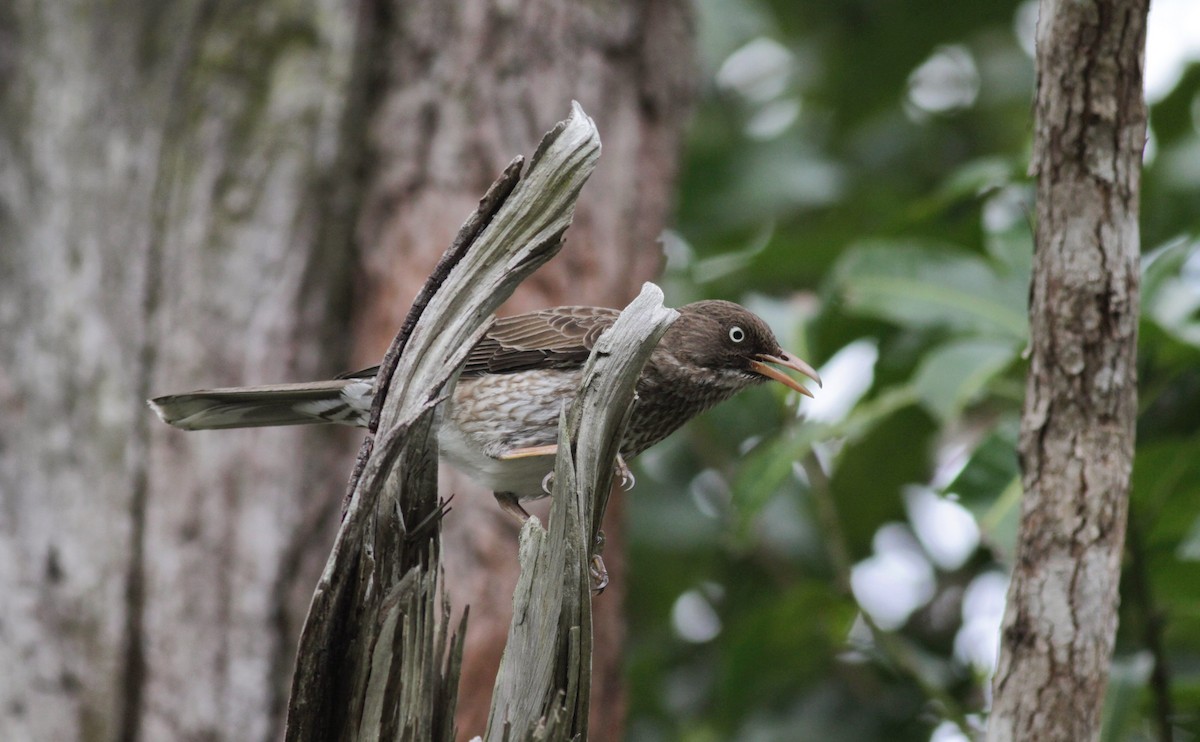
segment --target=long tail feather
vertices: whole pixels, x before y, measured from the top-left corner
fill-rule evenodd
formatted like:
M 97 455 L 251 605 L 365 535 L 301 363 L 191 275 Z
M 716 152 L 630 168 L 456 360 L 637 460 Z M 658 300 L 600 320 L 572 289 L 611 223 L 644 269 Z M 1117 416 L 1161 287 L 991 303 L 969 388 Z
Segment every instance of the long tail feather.
M 149 405 L 164 422 L 185 430 L 218 429 L 324 423 L 337 423 L 358 426 L 366 426 L 373 395 L 373 379 L 352 378 L 317 382 L 203 390 L 183 394 L 163 396 L 148 401 Z

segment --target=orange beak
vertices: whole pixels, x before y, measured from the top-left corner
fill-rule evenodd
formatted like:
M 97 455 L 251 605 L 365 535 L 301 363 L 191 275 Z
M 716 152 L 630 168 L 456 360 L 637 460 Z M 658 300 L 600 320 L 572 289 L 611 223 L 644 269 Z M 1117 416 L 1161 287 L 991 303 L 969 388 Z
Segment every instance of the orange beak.
M 814 395 L 798 381 L 767 363 L 776 364 L 795 371 L 813 380 L 821 387 L 822 383 L 816 371 L 807 363 L 787 351 L 781 351 L 780 355 L 776 356 L 767 354 L 758 355 L 757 360 L 751 361 L 751 366 L 757 373 L 781 383 L 801 394 L 811 397 Z

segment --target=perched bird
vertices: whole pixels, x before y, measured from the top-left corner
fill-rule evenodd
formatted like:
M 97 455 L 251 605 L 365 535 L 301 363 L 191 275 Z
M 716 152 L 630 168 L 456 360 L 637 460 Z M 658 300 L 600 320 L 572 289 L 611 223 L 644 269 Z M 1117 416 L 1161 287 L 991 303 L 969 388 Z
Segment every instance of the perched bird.
M 496 320 L 469 354 L 454 393 L 440 413 L 437 426 L 440 455 L 452 465 L 494 491 L 500 504 L 519 518 L 527 517 L 519 501 L 546 496 L 544 481 L 554 467 L 560 410 L 579 390 L 583 366 L 600 335 L 614 323 L 620 311 L 607 308 L 573 306 L 543 310 Z M 700 301 L 679 308 L 679 316 L 656 346 L 636 385 L 637 399 L 619 451 L 628 460 L 671 434 L 694 416 L 746 388 L 773 379 L 804 395 L 813 396 L 803 385 L 768 363 L 791 369 L 821 383 L 814 368 L 782 348 L 765 322 L 741 306 L 727 301 Z M 148 403 L 164 422 L 188 430 L 322 423 L 366 426 L 375 391 L 376 367 L 329 381 L 207 390 L 155 398 Z

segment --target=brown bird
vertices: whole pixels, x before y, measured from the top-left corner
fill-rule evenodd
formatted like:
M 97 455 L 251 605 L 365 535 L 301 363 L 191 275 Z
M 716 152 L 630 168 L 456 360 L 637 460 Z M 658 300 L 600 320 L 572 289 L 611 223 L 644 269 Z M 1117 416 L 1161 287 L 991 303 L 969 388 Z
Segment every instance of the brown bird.
M 580 385 L 582 368 L 598 338 L 620 315 L 616 309 L 577 306 L 553 308 L 496 320 L 470 353 L 449 404 L 442 410 L 437 425 L 440 454 L 446 461 L 494 491 L 502 507 L 520 518 L 527 517 L 519 501 L 546 496 L 546 476 L 553 470 L 560 409 L 572 400 Z M 763 320 L 735 303 L 723 301 L 701 301 L 679 308 L 680 315 L 657 344 L 636 385 L 637 400 L 619 452 L 628 460 L 671 434 L 694 416 L 746 388 L 773 379 L 804 395 L 813 396 L 803 385 L 768 363 L 791 369 L 821 383 L 815 369 L 783 349 Z M 320 423 L 366 426 L 374 393 L 376 367 L 329 381 L 207 390 L 159 397 L 148 402 L 164 422 L 189 430 Z

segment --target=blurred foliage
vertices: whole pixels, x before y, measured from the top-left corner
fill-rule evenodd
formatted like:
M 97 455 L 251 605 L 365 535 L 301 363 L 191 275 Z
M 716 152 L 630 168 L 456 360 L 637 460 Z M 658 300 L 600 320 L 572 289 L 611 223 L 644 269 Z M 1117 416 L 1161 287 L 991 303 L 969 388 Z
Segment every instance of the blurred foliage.
M 642 457 L 638 488 L 626 499 L 631 520 L 630 740 L 960 740 L 982 725 L 1021 490 L 1015 451 L 1024 389 L 1027 287 L 1032 255 L 1032 184 L 1025 174 L 1031 137 L 1032 37 L 1036 5 L 1015 2 L 702 0 L 697 4 L 703 86 L 682 181 L 677 232 L 667 235 L 667 288 L 673 303 L 716 296 L 742 301 L 768 319 L 788 348 L 821 368 L 826 387 L 800 405 L 778 385 L 747 393 L 699 418 L 683 433 Z M 1142 204 L 1144 267 L 1138 445 L 1120 630 L 1106 714 L 1105 740 L 1154 739 L 1165 707 L 1177 732 L 1200 727 L 1200 213 L 1200 65 L 1193 64 L 1153 105 Z

